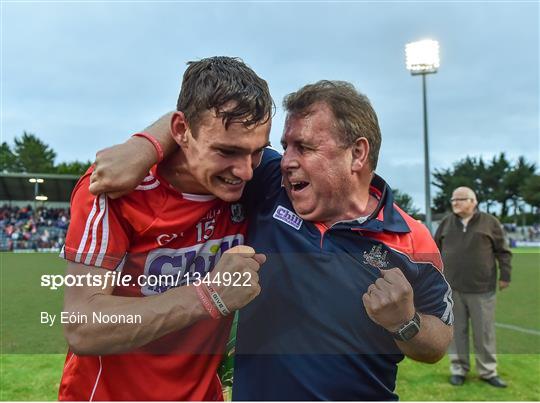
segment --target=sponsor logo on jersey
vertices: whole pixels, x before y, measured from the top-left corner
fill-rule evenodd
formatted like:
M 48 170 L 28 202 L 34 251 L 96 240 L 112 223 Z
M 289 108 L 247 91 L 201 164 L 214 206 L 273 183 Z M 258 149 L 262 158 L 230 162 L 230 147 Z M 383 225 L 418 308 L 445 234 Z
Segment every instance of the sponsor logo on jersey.
M 245 214 L 244 210 L 243 205 L 239 203 L 234 203 L 236 204 L 231 204 L 230 208 L 231 210 L 231 219 L 233 223 L 239 223 L 244 221 L 245 219 Z
M 379 269 L 384 269 L 388 267 L 389 263 L 387 257 L 388 251 L 382 252 L 382 245 L 373 246 L 370 252 L 365 251 L 363 254 L 364 259 L 364 263 L 370 265 Z
M 298 230 L 299 230 L 302 225 L 303 221 L 301 218 L 291 211 L 284 207 L 279 204 L 273 215 L 273 219 L 274 218 Z
M 176 234 L 172 233 L 174 234 L 162 234 L 157 237 L 156 240 L 159 246 L 163 246 L 179 236 Z M 180 234 L 181 237 L 184 234 Z
M 202 279 L 206 273 L 211 271 L 222 255 L 225 251 L 233 247 L 244 243 L 244 238 L 242 234 L 236 234 L 227 236 L 221 239 L 214 239 L 201 244 L 177 249 L 165 248 L 156 249 L 148 253 L 145 263 L 144 270 L 144 275 L 153 279 L 160 278 L 159 284 L 151 284 L 141 287 L 141 291 L 143 295 L 152 295 L 164 292 L 173 287 L 184 285 L 188 280 L 188 276 L 193 281 L 195 271 L 199 273 Z
M 215 208 L 210 210 L 206 213 L 206 215 L 201 219 L 204 220 L 209 220 L 214 219 L 223 212 L 221 208 Z

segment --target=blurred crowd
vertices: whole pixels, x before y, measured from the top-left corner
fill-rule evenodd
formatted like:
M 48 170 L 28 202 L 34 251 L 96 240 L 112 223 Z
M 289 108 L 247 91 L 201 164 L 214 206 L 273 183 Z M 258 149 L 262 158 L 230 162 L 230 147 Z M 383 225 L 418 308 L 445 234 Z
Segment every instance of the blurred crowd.
M 519 226 L 514 223 L 507 223 L 503 225 L 506 233 L 512 245 L 512 241 L 530 241 L 528 242 L 540 241 L 540 224 L 536 223 L 530 226 Z
M 62 246 L 64 242 L 66 232 L 70 222 L 69 209 L 57 208 L 40 207 L 34 210 L 32 206 L 21 207 L 4 205 L 0 209 L 0 251 L 11 251 L 19 249 L 36 250 L 59 250 Z
M 59 250 L 63 245 L 67 229 L 70 222 L 69 208 L 57 208 L 39 207 L 34 211 L 32 205 L 21 207 L 4 205 L 0 209 L 0 251 L 27 250 Z M 519 226 L 507 223 L 503 225 L 511 247 L 516 246 L 516 242 L 525 241 L 533 242 L 540 241 L 540 224 L 529 226 Z

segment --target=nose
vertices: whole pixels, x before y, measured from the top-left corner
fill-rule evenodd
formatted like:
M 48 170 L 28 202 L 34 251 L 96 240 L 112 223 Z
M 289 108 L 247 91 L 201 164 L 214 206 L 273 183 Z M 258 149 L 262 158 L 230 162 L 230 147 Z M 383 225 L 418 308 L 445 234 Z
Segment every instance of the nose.
M 233 168 L 232 173 L 234 176 L 244 181 L 248 181 L 252 179 L 253 175 L 253 171 L 256 165 L 257 161 L 254 161 L 250 154 L 249 155 L 238 159 Z
M 295 156 L 293 151 L 289 148 L 287 148 L 284 152 L 281 162 L 281 168 L 283 172 L 286 172 L 291 170 L 296 169 L 300 166 L 299 165 L 297 158 Z

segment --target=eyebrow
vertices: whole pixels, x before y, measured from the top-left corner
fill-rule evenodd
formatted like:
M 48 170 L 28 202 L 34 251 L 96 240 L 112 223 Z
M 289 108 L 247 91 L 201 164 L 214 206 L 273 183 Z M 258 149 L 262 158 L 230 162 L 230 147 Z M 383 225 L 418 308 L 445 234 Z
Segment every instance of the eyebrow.
M 242 147 L 237 146 L 233 146 L 226 144 L 215 144 L 214 143 L 213 148 L 218 149 L 222 149 L 230 151 L 234 151 L 242 153 L 253 153 L 250 149 Z M 259 148 L 254 151 L 259 151 L 271 145 L 272 144 L 268 141 L 266 144 Z
M 304 145 L 313 144 L 309 141 L 305 141 L 307 140 L 303 137 L 298 137 L 291 141 L 291 143 L 296 144 L 306 144 Z M 280 142 L 282 146 L 286 144 L 287 144 L 283 136 L 280 140 Z

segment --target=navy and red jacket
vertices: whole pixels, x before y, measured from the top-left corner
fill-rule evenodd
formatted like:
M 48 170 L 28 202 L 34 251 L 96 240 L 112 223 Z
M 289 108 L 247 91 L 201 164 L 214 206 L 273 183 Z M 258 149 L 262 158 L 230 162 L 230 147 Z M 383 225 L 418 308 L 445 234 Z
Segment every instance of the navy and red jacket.
M 247 243 L 268 258 L 260 271 L 261 294 L 239 312 L 233 391 L 232 400 L 397 400 L 395 385 L 398 364 L 404 357 L 390 333 L 369 318 L 362 302 L 362 296 L 370 285 L 381 276 L 380 269 L 399 267 L 413 287 L 415 308 L 418 312 L 438 317 L 447 324 L 453 323 L 451 290 L 442 273 L 442 264 L 439 252 L 427 229 L 394 204 L 391 190 L 379 176 L 374 177 L 370 190 L 379 200 L 377 208 L 367 220 L 340 222 L 327 229 L 321 224 L 304 221 L 297 215 L 281 183 L 279 166 L 281 157 L 277 152 L 267 149 L 246 192 L 245 202 L 251 217 Z

